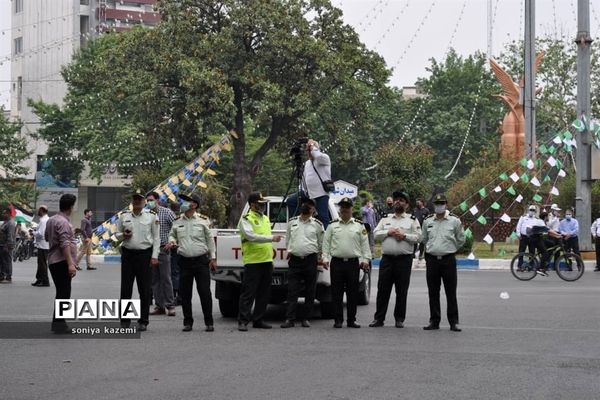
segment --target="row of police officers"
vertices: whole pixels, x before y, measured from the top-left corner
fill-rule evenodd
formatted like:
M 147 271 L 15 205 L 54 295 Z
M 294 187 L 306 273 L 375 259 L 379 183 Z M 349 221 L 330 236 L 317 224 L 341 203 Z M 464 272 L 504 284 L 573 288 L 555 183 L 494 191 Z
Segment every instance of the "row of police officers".
M 457 279 L 455 254 L 465 242 L 464 232 L 460 220 L 446 209 L 447 199 L 441 194 L 434 198 L 435 212 L 425 220 L 422 227 L 414 216 L 406 213 L 411 198 L 404 190 L 392 193 L 394 212 L 381 219 L 374 231 L 375 240 L 382 243 L 382 257 L 379 274 L 376 310 L 371 327 L 384 326 L 392 286 L 396 291 L 396 304 L 394 310 L 395 327 L 402 329 L 406 313 L 406 302 L 411 274 L 414 244 L 425 243 L 426 275 L 429 294 L 430 320 L 425 330 L 439 329 L 441 319 L 440 300 L 440 289 L 443 282 L 448 306 L 447 315 L 451 330 L 460 332 L 456 294 Z M 280 327 L 291 328 L 297 323 L 304 327 L 310 327 L 309 313 L 314 303 L 319 266 L 330 270 L 332 305 L 335 328 L 342 328 L 344 320 L 343 311 L 343 298 L 345 293 L 347 302 L 346 326 L 350 328 L 360 328 L 356 321 L 357 304 L 359 299 L 360 270 L 369 271 L 371 256 L 366 227 L 352 217 L 353 201 L 344 197 L 338 204 L 340 218 L 332 222 L 325 230 L 321 222 L 315 217 L 315 202 L 304 198 L 298 216 L 289 220 L 285 237 L 288 254 L 288 286 L 286 320 Z M 197 212 L 201 200 L 195 195 L 180 195 L 182 216 L 173 221 L 167 244 L 161 246 L 166 250 L 176 248 L 180 258 L 181 277 L 180 288 L 184 318 L 184 331 L 192 331 L 193 321 L 191 302 L 194 280 L 200 297 L 206 331 L 213 331 L 212 298 L 210 287 L 210 272 L 216 270 L 216 247 L 209 228 L 209 220 Z M 272 243 L 281 241 L 284 237 L 272 234 L 270 221 L 265 212 L 266 199 L 256 191 L 248 196 L 249 210 L 239 222 L 244 268 L 239 306 L 238 327 L 239 331 L 247 331 L 249 324 L 258 329 L 271 329 L 263 319 L 269 300 L 273 268 L 273 254 Z M 133 194 L 131 210 L 123 214 L 118 223 L 116 237 L 122 241 L 121 299 L 130 299 L 136 281 L 142 308 L 138 326 L 138 330 L 146 330 L 148 324 L 151 268 L 158 266 L 158 254 L 161 248 L 159 215 L 145 208 L 145 195 L 139 190 Z M 297 299 L 303 295 L 305 299 L 303 310 L 299 310 Z M 122 326 L 129 326 L 130 320 L 121 320 Z

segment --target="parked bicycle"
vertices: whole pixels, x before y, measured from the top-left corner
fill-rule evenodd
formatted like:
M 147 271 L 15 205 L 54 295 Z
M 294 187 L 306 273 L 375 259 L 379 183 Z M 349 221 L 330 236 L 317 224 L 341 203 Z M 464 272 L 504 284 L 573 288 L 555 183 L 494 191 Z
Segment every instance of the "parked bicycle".
M 577 254 L 566 251 L 563 238 L 557 238 L 557 244 L 545 249 L 545 258 L 537 248 L 535 254 L 523 252 L 517 254 L 511 261 L 511 272 L 517 280 L 527 281 L 532 279 L 539 274 L 547 276 L 546 271 L 550 269 L 554 269 L 559 277 L 564 280 L 570 282 L 578 280 L 584 274 L 584 263 L 581 257 Z M 548 259 L 547 265 L 541 265 L 544 258 Z

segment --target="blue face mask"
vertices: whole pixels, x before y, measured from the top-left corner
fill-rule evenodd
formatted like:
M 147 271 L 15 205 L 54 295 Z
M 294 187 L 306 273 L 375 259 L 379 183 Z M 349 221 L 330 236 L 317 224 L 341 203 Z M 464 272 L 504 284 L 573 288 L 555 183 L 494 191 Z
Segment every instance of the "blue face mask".
M 183 202 L 180 207 L 180 210 L 185 213 L 186 212 L 190 209 L 190 202 L 185 201 L 187 202 Z

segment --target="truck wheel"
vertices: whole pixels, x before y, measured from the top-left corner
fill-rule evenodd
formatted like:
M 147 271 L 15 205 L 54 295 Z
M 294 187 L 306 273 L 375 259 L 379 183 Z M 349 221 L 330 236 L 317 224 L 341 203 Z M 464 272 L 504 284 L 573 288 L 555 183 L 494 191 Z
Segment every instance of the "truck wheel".
M 333 317 L 333 307 L 332 302 L 320 302 L 320 306 L 321 316 L 322 319 L 332 319 Z
M 230 318 L 237 318 L 239 311 L 239 300 L 227 299 L 219 299 L 219 308 L 221 313 L 223 317 Z
M 371 280 L 370 277 L 371 273 L 369 269 L 369 272 L 365 273 L 362 281 L 360 284 L 358 305 L 368 305 L 370 301 L 371 284 Z

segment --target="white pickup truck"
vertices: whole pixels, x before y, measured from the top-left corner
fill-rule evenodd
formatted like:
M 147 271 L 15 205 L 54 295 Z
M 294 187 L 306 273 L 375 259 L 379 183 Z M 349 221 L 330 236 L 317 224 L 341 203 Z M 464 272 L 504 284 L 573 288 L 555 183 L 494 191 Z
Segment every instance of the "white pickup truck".
M 243 275 L 243 266 L 240 235 L 238 229 L 217 229 L 213 231 L 216 240 L 218 271 L 211 276 L 216 282 L 216 295 L 221 313 L 225 317 L 237 318 L 241 284 Z M 270 304 L 280 304 L 285 302 L 287 295 L 287 276 L 288 266 L 285 239 L 277 243 L 273 243 L 274 265 L 270 297 Z M 285 236 L 287 224 L 289 217 L 286 205 L 280 208 L 283 197 L 267 196 L 268 203 L 265 211 L 273 224 L 273 234 Z M 319 302 L 322 318 L 332 318 L 331 296 L 329 272 L 319 267 L 319 274 L 325 274 L 317 285 L 316 298 Z M 363 305 L 369 304 L 371 282 L 370 273 L 365 273 L 361 270 L 360 298 L 358 304 Z M 332 220 L 339 218 L 337 208 L 330 199 L 329 210 Z M 247 204 L 242 214 L 243 216 L 248 210 Z

